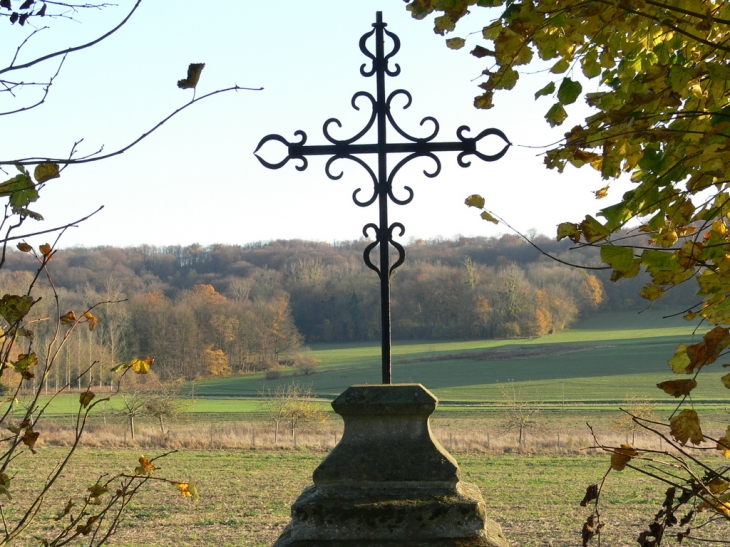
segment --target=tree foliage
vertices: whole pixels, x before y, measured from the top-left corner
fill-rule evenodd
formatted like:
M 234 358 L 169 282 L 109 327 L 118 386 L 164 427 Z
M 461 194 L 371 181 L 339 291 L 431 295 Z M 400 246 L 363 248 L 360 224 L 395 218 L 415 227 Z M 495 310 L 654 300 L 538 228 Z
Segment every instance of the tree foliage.
M 116 296 L 101 302 L 85 291 L 82 305 L 72 307 L 59 291 L 50 272 L 59 239 L 65 229 L 80 223 L 91 215 L 62 226 L 28 229 L 29 221 L 44 221 L 35 206 L 45 185 L 59 178 L 66 167 L 122 154 L 193 103 L 219 93 L 242 89 L 236 86 L 211 92 L 178 108 L 125 147 L 102 154 L 103 148 L 76 158 L 80 141 L 73 143 L 68 157 L 0 157 L 0 170 L 10 178 L 0 183 L 0 267 L 6 272 L 9 258 L 26 257 L 34 266 L 2 286 L 5 293 L 0 300 L 0 377 L 11 394 L 0 402 L 0 428 L 7 433 L 0 440 L 0 495 L 7 499 L 0 501 L 0 546 L 19 541 L 34 520 L 48 510 L 49 493 L 59 488 L 58 480 L 72 458 L 85 429 L 90 411 L 110 397 L 97 397 L 91 388 L 101 378 L 98 347 L 86 343 L 87 352 L 69 353 L 68 348 L 78 339 L 90 340 L 104 329 L 110 341 L 110 356 L 116 365 L 119 354 L 119 315 L 106 307 L 121 300 Z M 112 36 L 129 21 L 143 0 L 134 0 L 117 25 L 86 42 L 56 50 L 40 46 L 28 56 L 28 44 L 49 26 L 37 26 L 41 21 L 55 25 L 67 22 L 79 23 L 75 18 L 85 10 L 109 8 L 112 4 L 96 2 L 76 3 L 27 0 L 0 0 L 0 16 L 23 33 L 0 67 L 0 116 L 19 114 L 44 105 L 68 56 L 94 46 Z M 120 524 L 123 514 L 141 487 L 159 481 L 175 486 L 183 497 L 198 499 L 197 487 L 191 482 L 174 481 L 155 475 L 155 461 L 167 454 L 152 458 L 141 456 L 133 472 L 105 473 L 88 487 L 82 487 L 76 499 L 71 497 L 55 518 L 57 525 L 48 537 L 35 537 L 36 542 L 49 547 L 81 542 L 94 547 L 105 544 Z M 41 446 L 46 412 L 53 398 L 73 387 L 79 387 L 79 405 L 76 417 L 74 442 L 47 475 L 33 476 L 42 466 L 27 465 L 21 472 L 20 462 L 27 458 L 44 458 Z M 118 374 L 148 374 L 154 359 L 135 358 L 113 368 Z M 56 232 L 55 241 L 33 247 L 25 238 Z M 41 397 L 54 374 L 56 385 L 49 400 Z M 26 491 L 29 502 L 18 502 L 13 499 L 14 491 Z M 47 300 L 41 305 L 40 285 L 45 285 Z M 186 87 L 196 88 L 201 70 Z M 18 137 L 33 140 L 33 130 Z M 96 329 L 108 318 L 114 324 Z M 8 251 L 16 242 L 17 252 Z M 75 371 L 68 365 L 73 359 Z
M 552 126 L 564 125 L 569 116 L 569 106 L 582 98 L 593 111 L 545 153 L 545 166 L 562 172 L 567 165 L 593 167 L 608 183 L 595 194 L 598 199 L 608 196 L 612 182 L 626 174 L 636 186 L 599 212 L 600 220 L 587 214 L 583 220 L 560 223 L 557 236 L 577 244 L 600 247 L 600 259 L 612 269 L 612 281 L 637 276 L 642 269 L 652 277 L 640 290 L 641 297 L 652 303 L 683 283 L 696 283 L 697 302 L 685 311 L 688 321 L 700 317 L 715 327 L 696 344 L 680 345 L 669 363 L 673 373 L 692 376 L 690 381 L 663 381 L 658 387 L 673 396 L 689 398 L 701 368 L 717 361 L 730 343 L 730 238 L 730 57 L 730 4 L 720 0 L 507 0 L 412 0 L 407 7 L 418 20 L 435 11 L 435 32 L 442 35 L 455 30 L 457 22 L 471 12 L 488 20 L 471 54 L 489 61 L 474 106 L 485 109 L 494 107 L 495 92 L 515 88 L 521 71 L 544 67 L 550 75 L 535 92 L 535 98 L 550 97 L 553 104 L 546 109 L 545 120 Z M 640 545 L 658 545 L 678 506 L 698 499 L 700 506 L 728 518 L 728 467 L 698 471 L 685 462 L 669 462 L 690 476 L 686 482 L 671 482 L 683 495 L 667 494 L 664 508 L 648 531 L 639 538 Z M 684 455 L 687 442 L 698 445 L 705 439 L 697 412 L 686 408 L 673 414 L 669 426 L 670 443 Z M 726 456 L 730 453 L 726 436 L 711 441 Z M 465 46 L 467 39 L 449 38 L 446 45 L 455 50 Z M 631 447 L 613 450 L 629 459 L 636 455 Z M 598 91 L 585 93 L 584 82 L 597 82 Z M 630 239 L 633 234 L 650 236 L 649 242 Z M 653 430 L 654 426 L 637 416 L 636 423 Z M 716 478 L 724 483 L 723 489 L 709 486 Z M 721 379 L 730 389 L 730 374 Z M 472 196 L 471 205 L 485 207 Z M 628 236 L 622 230 L 632 228 Z

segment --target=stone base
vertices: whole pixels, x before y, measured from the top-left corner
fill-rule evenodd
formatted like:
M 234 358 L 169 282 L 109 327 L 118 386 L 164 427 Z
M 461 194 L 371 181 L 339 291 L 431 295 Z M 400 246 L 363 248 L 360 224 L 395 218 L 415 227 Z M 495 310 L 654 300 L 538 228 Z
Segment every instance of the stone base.
M 499 525 L 487 517 L 485 503 L 476 486 L 461 482 L 457 461 L 433 438 L 428 418 L 439 401 L 419 383 L 398 385 L 352 386 L 332 403 L 334 410 L 343 417 L 345 428 L 340 442 L 313 473 L 313 485 L 306 488 L 292 506 L 292 519 L 273 547 L 510 547 Z
M 273 547 L 507 547 L 508 543 L 498 524 L 486 517 L 484 501 L 476 486 L 461 481 L 453 492 L 424 491 L 418 488 L 402 488 L 395 492 L 355 489 L 335 491 L 329 488 L 323 489 L 313 486 L 306 488 L 292 507 L 292 520 Z

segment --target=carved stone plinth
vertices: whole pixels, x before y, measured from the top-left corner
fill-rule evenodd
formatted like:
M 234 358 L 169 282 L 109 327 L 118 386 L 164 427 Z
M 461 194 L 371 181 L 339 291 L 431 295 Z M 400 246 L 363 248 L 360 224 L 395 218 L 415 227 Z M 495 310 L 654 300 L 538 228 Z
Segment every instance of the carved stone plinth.
M 343 438 L 313 473 L 313 485 L 306 488 L 292 506 L 292 519 L 273 547 L 509 547 L 498 524 L 487 517 L 483 498 L 475 486 L 461 482 L 458 464 L 432 435 L 428 420 L 439 400 L 420 384 L 351 386 L 332 403 L 334 410 L 343 417 L 345 426 Z

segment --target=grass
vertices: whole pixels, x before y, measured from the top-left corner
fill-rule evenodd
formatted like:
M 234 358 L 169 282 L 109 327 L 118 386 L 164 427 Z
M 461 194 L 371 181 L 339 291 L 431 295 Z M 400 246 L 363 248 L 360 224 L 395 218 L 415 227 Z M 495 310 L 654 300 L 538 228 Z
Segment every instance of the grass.
M 129 513 L 112 544 L 118 547 L 200 545 L 270 547 L 289 519 L 289 507 L 304 487 L 311 483 L 311 473 L 326 454 L 322 451 L 251 451 L 207 450 L 174 454 L 162 462 L 164 476 L 177 479 L 197 479 L 202 501 L 196 504 L 183 500 L 170 485 L 153 486 L 131 504 Z M 484 496 L 488 515 L 500 523 L 512 546 L 572 546 L 580 544 L 580 528 L 590 510 L 579 506 L 587 485 L 599 480 L 607 466 L 607 458 L 591 456 L 490 455 L 457 453 L 463 480 L 477 484 Z M 630 472 L 612 474 L 602 506 L 602 516 L 606 524 L 603 541 L 610 546 L 632 545 L 662 502 L 664 487 Z M 46 536 L 57 524 L 53 519 L 54 513 L 66 503 L 69 488 L 79 497 L 96 476 L 111 469 L 133 469 L 139 454 L 137 450 L 113 450 L 81 449 L 64 479 L 63 493 L 51 498 L 28 536 Z M 51 465 L 58 455 L 51 449 L 44 449 L 42 463 Z M 710 533 L 722 539 L 723 527 Z M 20 503 L 23 493 L 18 493 L 13 503 Z M 18 545 L 38 545 L 33 540 Z
M 702 335 L 694 332 L 695 326 L 679 318 L 663 319 L 661 312 L 649 311 L 641 315 L 634 313 L 609 313 L 592 317 L 566 332 L 529 340 L 499 340 L 395 342 L 393 349 L 394 382 L 420 382 L 447 404 L 493 402 L 502 400 L 502 384 L 511 381 L 533 400 L 555 403 L 581 404 L 590 403 L 615 404 L 633 395 L 662 399 L 666 398 L 655 387 L 655 383 L 674 377 L 666 364 L 679 343 L 697 341 Z M 267 381 L 262 373 L 196 382 L 196 394 L 203 398 L 226 397 L 256 397 L 260 391 L 295 381 L 311 386 L 314 392 L 326 398 L 334 398 L 349 385 L 380 382 L 380 345 L 376 343 L 362 344 L 329 344 L 312 346 L 313 354 L 320 362 L 317 374 L 309 376 L 285 376 L 281 379 Z M 719 366 L 703 372 L 703 380 L 693 394 L 696 401 L 720 404 L 727 400 L 727 391 L 718 379 L 724 372 Z

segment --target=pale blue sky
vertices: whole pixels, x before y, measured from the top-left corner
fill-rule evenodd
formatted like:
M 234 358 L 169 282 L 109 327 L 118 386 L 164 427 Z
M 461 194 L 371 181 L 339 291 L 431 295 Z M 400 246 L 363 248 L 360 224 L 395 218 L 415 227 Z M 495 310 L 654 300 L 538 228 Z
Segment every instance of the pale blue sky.
M 382 10 L 389 29 L 400 37 L 403 47 L 394 59 L 402 68 L 401 76 L 387 79 L 388 90 L 407 88 L 415 99 L 410 109 L 395 115 L 412 134 L 418 134 L 420 118 L 434 115 L 442 125 L 438 140 L 455 140 L 455 128 L 466 123 L 475 133 L 489 127 L 500 127 L 516 145 L 542 145 L 556 140 L 580 119 L 569 119 L 565 126 L 552 132 L 543 118 L 552 100 L 532 98 L 546 76 L 540 73 L 523 79 L 516 90 L 498 95 L 495 109 L 480 112 L 472 107 L 477 78 L 486 63 L 461 51 L 450 51 L 428 21 L 413 21 L 401 0 L 292 0 L 213 3 L 185 0 L 146 0 L 124 29 L 100 45 L 69 57 L 45 105 L 27 113 L 4 117 L 0 146 L 5 160 L 29 155 L 63 156 L 82 137 L 81 153 L 92 151 L 103 144 L 108 151 L 121 147 L 190 99 L 193 92 L 176 88 L 190 62 L 206 62 L 197 95 L 231 85 L 265 87 L 264 91 L 221 94 L 184 112 L 132 150 L 114 159 L 68 168 L 60 179 L 50 183 L 36 207 L 47 219 L 43 226 L 68 222 L 104 205 L 102 213 L 65 235 L 61 245 L 102 245 L 242 243 L 281 238 L 302 238 L 328 241 L 358 239 L 365 223 L 377 221 L 376 206 L 361 210 L 349 197 L 363 181 L 355 166 L 346 166 L 344 179 L 332 182 L 324 175 L 324 159 L 313 159 L 305 172 L 296 171 L 291 163 L 278 171 L 265 170 L 252 155 L 258 140 L 271 132 L 292 139 L 295 130 L 305 130 L 309 144 L 325 143 L 321 130 L 324 121 L 333 116 L 343 121 L 342 138 L 358 132 L 367 116 L 350 108 L 351 96 L 360 89 L 374 93 L 374 79 L 360 76 L 359 67 L 366 60 L 357 47 L 360 36 L 370 29 L 377 10 Z M 570 169 L 562 175 L 544 169 L 539 151 L 515 146 L 496 164 L 474 160 L 468 169 L 459 168 L 454 154 L 441 154 L 443 169 L 438 179 L 426 179 L 420 172 L 432 163 L 416 160 L 395 181 L 412 186 L 416 196 L 409 206 L 392 205 L 390 219 L 406 225 L 404 240 L 461 235 L 492 235 L 509 231 L 479 219 L 477 211 L 464 207 L 465 196 L 479 192 L 487 198 L 488 206 L 522 231 L 533 227 L 552 236 L 559 221 L 579 219 L 611 201 L 595 201 L 592 192 L 604 185 L 595 171 Z M 119 7 L 79 15 L 80 23 L 55 20 L 20 56 L 72 46 L 115 25 L 133 2 L 120 0 Z M 4 65 L 27 30 L 16 25 L 1 34 Z M 456 30 L 459 36 L 478 31 L 487 21 L 479 9 Z M 4 111 L 15 105 L 6 95 L 0 105 Z M 56 70 L 52 61 L 37 75 Z M 276 145 L 266 155 L 276 160 Z M 472 37 L 468 49 L 478 42 Z

